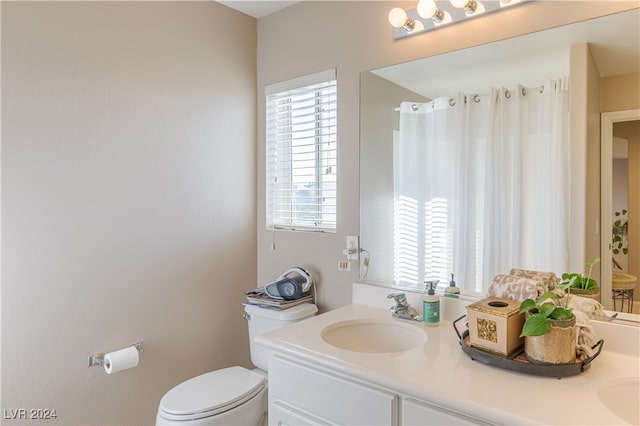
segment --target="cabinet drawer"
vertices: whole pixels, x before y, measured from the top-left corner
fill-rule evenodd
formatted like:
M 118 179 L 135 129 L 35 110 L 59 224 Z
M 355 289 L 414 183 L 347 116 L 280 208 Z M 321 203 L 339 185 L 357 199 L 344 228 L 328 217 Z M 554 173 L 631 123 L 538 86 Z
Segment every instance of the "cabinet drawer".
M 326 419 L 332 423 L 351 425 L 391 425 L 396 424 L 397 398 L 395 394 L 389 393 L 343 377 L 276 355 L 271 360 L 269 368 L 269 397 L 270 407 L 277 402 L 282 402 L 291 407 L 298 407 L 301 411 Z
M 489 425 L 489 423 L 434 405 L 425 402 L 412 399 L 403 399 L 402 404 L 402 425 L 428 426 L 433 425 L 444 426 L 449 425 L 453 426 L 464 425 Z
M 269 425 L 276 426 L 306 426 L 327 425 L 331 423 L 327 421 L 319 419 L 305 413 L 302 413 L 295 409 L 280 401 L 276 401 L 269 405 Z

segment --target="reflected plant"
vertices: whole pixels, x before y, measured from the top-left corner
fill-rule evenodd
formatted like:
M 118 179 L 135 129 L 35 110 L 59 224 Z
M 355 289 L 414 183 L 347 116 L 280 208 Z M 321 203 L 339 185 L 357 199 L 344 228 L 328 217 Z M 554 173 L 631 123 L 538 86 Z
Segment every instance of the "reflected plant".
M 563 290 L 568 291 L 572 288 L 577 289 L 590 290 L 599 288 L 598 283 L 595 279 L 591 279 L 592 270 L 594 266 L 600 262 L 601 258 L 595 258 L 593 261 L 585 264 L 587 268 L 588 272 L 586 277 L 580 273 L 566 273 L 562 274 L 562 281 L 559 286 Z
M 627 240 L 626 237 L 628 233 L 628 229 L 627 210 L 623 209 L 614 213 L 615 218 L 612 229 L 612 252 L 617 255 L 621 253 L 627 256 L 628 252 Z

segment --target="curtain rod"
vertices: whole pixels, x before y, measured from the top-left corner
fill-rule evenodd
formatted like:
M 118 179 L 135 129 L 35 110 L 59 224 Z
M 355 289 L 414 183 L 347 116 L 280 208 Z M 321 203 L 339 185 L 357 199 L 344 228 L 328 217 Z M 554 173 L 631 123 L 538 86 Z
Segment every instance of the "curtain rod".
M 526 96 L 528 92 L 536 90 L 541 94 L 544 92 L 544 84 L 539 86 L 530 88 L 522 87 L 521 92 L 522 96 Z M 491 95 L 487 94 L 474 94 L 471 99 L 476 103 L 480 102 L 481 98 L 486 97 Z M 420 104 L 416 103 L 412 105 L 412 110 L 416 112 L 420 105 L 426 105 L 431 104 L 433 107 L 433 99 L 432 101 Z M 509 99 L 513 90 L 505 89 L 504 94 L 507 99 Z M 450 98 L 449 103 L 452 108 L 456 103 L 454 98 Z M 395 107 L 393 111 L 400 112 L 400 107 Z M 468 96 L 472 95 L 465 95 L 464 99 L 466 104 Z M 554 82 L 554 91 L 557 87 L 557 83 Z

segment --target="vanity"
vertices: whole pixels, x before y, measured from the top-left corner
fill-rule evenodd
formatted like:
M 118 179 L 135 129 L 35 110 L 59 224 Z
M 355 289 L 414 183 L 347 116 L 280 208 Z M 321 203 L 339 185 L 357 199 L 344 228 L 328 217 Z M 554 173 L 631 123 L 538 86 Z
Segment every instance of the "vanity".
M 561 379 L 532 376 L 501 369 L 474 361 L 463 352 L 452 325 L 470 301 L 442 297 L 442 321 L 438 327 L 428 327 L 420 322 L 392 318 L 389 309 L 388 288 L 354 283 L 352 304 L 317 316 L 256 338 L 256 342 L 276 351 L 269 368 L 269 425 L 325 424 L 370 425 L 555 424 L 597 425 L 637 424 L 640 414 L 638 390 L 640 386 L 640 329 L 637 324 L 593 322 L 599 337 L 605 340 L 604 349 L 588 370 L 578 375 Z M 420 295 L 406 293 L 409 303 L 415 307 Z

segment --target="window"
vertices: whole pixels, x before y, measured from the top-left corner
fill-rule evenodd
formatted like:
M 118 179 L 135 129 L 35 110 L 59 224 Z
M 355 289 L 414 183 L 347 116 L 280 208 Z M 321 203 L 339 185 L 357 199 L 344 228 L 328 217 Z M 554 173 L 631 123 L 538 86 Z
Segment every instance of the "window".
M 337 139 L 336 135 L 337 89 L 335 69 L 322 72 L 266 87 L 266 207 L 268 228 L 336 232 L 336 215 Z

